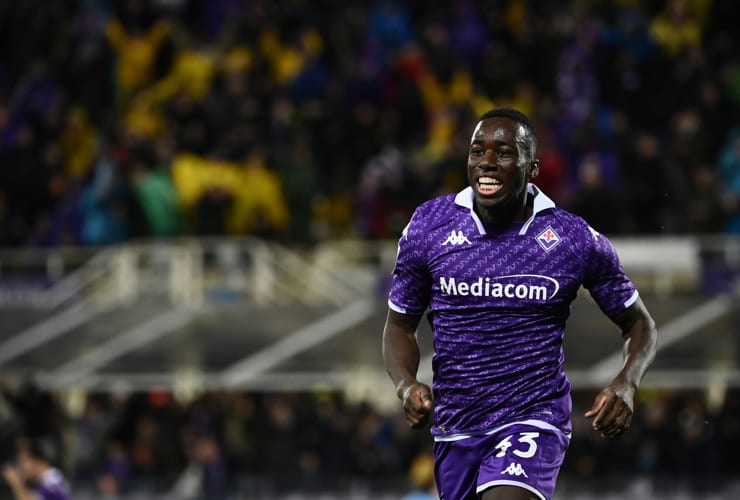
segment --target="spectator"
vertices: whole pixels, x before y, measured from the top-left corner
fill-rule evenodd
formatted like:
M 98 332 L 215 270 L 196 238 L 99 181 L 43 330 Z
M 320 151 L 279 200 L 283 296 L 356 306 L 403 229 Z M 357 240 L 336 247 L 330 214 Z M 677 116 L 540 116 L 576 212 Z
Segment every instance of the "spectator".
M 4 465 L 2 472 L 4 477 L 11 489 L 15 500 L 27 500 L 31 498 L 37 498 L 41 500 L 67 500 L 71 498 L 68 485 L 61 471 L 54 466 L 55 460 L 55 451 L 51 441 L 39 438 L 21 439 L 18 444 L 18 467 L 11 465 Z M 27 480 L 33 485 L 30 490 L 26 485 Z
M 254 234 L 260 236 L 273 237 L 287 227 L 290 219 L 282 189 L 282 181 L 277 173 L 268 167 L 266 153 L 261 147 L 254 147 L 244 159 L 239 173 L 240 183 L 237 189 L 234 210 L 229 225 L 229 231 L 233 234 Z
M 125 185 L 121 181 L 121 174 L 112 158 L 102 154 L 97 160 L 94 167 L 92 183 L 85 187 L 81 195 L 80 202 L 82 217 L 81 239 L 83 243 L 91 245 L 99 245 L 120 242 L 128 236 L 125 204 Z
M 145 158 L 135 159 L 132 175 L 133 187 L 138 202 L 146 217 L 149 235 L 157 237 L 166 237 L 177 236 L 180 232 L 180 218 L 177 194 L 169 170 L 171 158 L 169 142 L 164 138 L 157 143 L 156 157 L 150 159 L 151 163 L 147 164 Z
M 729 233 L 740 233 L 740 128 L 734 128 L 727 134 L 727 140 L 721 151 L 719 159 L 720 183 L 724 192 L 724 201 L 726 209 L 730 214 L 726 222 L 724 230 Z
M 108 498 L 114 498 L 126 493 L 130 486 L 133 478 L 131 459 L 124 444 L 114 438 L 108 438 L 104 444 L 103 458 L 101 466 L 101 470 L 97 479 L 97 486 L 99 491 Z
M 726 212 L 727 208 L 724 202 L 722 189 L 714 165 L 701 164 L 690 173 L 691 184 L 690 189 L 692 194 L 688 199 L 686 204 L 687 220 L 686 231 L 693 234 L 710 234 L 723 232 L 723 223 L 727 218 Z
M 619 217 L 621 203 L 617 198 L 614 192 L 603 181 L 601 164 L 597 155 L 590 155 L 585 157 L 579 168 L 579 178 L 582 188 L 572 207 L 572 211 L 588 220 L 590 225 L 596 230 L 607 235 L 618 234 L 623 224 Z
M 683 55 L 687 52 L 700 46 L 702 40 L 703 28 L 700 17 L 700 12 L 696 11 L 697 7 L 707 2 L 702 2 L 686 0 L 669 0 L 666 4 L 664 11 L 653 20 L 650 31 L 653 38 L 671 58 L 676 58 Z
M 190 462 L 185 471 L 185 475 L 180 477 L 173 491 L 178 499 L 187 499 L 218 500 L 227 498 L 229 488 L 227 472 L 223 458 L 220 443 L 212 436 L 208 435 L 196 434 L 192 439 L 188 452 Z
M 157 54 L 171 30 L 171 25 L 162 18 L 150 24 L 151 19 L 149 13 L 145 11 L 146 2 L 124 2 L 123 5 L 129 8 L 128 12 L 123 12 L 123 20 L 116 17 L 110 19 L 106 28 L 106 35 L 118 58 L 116 66 L 115 79 L 120 99 L 123 104 L 138 90 L 150 83 L 154 77 Z
M 623 174 L 626 182 L 627 205 L 633 227 L 633 232 L 640 234 L 659 234 L 666 231 L 668 214 L 678 203 L 674 187 L 669 181 L 668 166 L 662 152 L 659 139 L 651 133 L 642 131 L 627 135 L 622 153 Z M 663 188 L 655 189 L 656 185 Z

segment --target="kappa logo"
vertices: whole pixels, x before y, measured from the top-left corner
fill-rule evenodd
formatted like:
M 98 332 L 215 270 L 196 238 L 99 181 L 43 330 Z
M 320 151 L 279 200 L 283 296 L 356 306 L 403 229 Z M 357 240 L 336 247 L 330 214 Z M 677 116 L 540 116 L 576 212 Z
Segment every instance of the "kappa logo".
M 528 478 L 528 476 L 522 467 L 520 463 L 511 463 L 508 467 L 501 472 L 501 474 L 506 474 L 514 476 L 523 476 Z
M 549 225 L 546 229 L 536 236 L 536 239 L 538 243 L 546 252 L 550 251 L 558 245 L 562 240 Z
M 448 237 L 442 244 L 443 246 L 450 245 L 456 245 L 469 244 L 471 243 L 465 235 L 461 231 L 457 231 L 453 230 Z

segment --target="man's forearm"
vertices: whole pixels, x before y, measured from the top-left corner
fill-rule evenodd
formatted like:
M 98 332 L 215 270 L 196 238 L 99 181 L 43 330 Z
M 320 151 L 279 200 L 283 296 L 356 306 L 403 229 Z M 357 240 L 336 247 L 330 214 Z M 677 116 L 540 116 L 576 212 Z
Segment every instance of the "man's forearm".
M 383 334 L 383 357 L 386 369 L 395 387 L 397 394 L 401 397 L 404 390 L 415 382 L 420 359 L 420 353 L 415 333 L 418 322 L 418 318 L 401 315 L 390 310 Z
M 640 314 L 636 320 L 624 334 L 625 341 L 623 346 L 624 360 L 623 366 L 617 378 L 621 378 L 626 383 L 636 388 L 641 381 L 645 373 L 655 357 L 657 342 L 657 333 L 654 322 L 650 316 L 646 313 Z

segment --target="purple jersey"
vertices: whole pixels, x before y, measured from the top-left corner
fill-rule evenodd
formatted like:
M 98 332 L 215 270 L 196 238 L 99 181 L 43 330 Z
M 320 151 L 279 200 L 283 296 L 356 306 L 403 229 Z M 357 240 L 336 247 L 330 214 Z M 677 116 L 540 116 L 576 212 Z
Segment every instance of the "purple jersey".
M 34 488 L 34 498 L 38 500 L 69 500 L 70 498 L 68 488 L 60 471 L 56 469 L 49 469 L 43 476 L 41 482 Z
M 533 215 L 528 221 L 503 228 L 487 228 L 473 211 L 473 193 L 470 187 L 457 194 L 438 197 L 419 206 L 401 237 L 388 306 L 399 313 L 421 316 L 427 309 L 434 336 L 435 353 L 433 358 L 435 407 L 432 433 L 439 438 L 452 438 L 489 430 L 507 423 L 529 420 L 542 421 L 569 432 L 571 410 L 570 385 L 564 372 L 562 341 L 571 303 L 581 285 L 588 289 L 603 312 L 609 316 L 618 315 L 637 299 L 637 291 L 622 269 L 612 244 L 579 217 L 559 208 L 531 183 L 528 190 L 534 197 Z

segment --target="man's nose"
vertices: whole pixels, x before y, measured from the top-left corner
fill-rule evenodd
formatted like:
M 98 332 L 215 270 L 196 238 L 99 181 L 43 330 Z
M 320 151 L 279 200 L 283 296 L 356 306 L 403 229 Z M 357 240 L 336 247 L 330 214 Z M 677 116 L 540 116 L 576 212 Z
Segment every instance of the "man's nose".
M 497 166 L 496 158 L 494 152 L 489 150 L 484 153 L 479 164 L 480 168 L 496 168 Z

